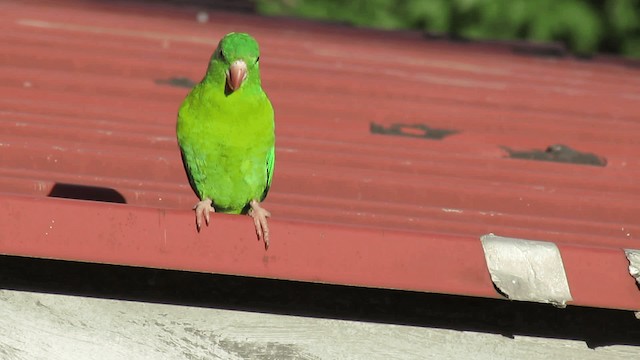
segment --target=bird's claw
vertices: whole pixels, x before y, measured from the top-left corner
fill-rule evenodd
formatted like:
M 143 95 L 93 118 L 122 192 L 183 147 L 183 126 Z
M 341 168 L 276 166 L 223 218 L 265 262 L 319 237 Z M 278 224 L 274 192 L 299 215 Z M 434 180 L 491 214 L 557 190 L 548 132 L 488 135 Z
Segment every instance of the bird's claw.
M 263 240 L 265 245 L 265 251 L 269 246 L 269 230 L 268 225 L 267 218 L 271 216 L 270 212 L 265 209 L 261 207 L 259 202 L 255 200 L 250 202 L 251 208 L 248 213 L 253 219 L 255 227 L 257 238 L 258 236 L 258 241 Z
M 215 212 L 215 210 L 212 206 L 212 199 L 206 199 L 197 203 L 193 208 L 196 214 L 196 227 L 199 232 L 204 221 L 208 227 L 210 220 L 210 213 Z

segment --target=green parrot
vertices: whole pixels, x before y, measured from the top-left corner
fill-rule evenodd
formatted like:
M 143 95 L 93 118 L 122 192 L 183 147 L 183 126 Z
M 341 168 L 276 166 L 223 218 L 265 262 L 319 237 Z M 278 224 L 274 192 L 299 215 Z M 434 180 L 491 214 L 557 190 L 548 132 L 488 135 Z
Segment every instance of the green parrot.
M 253 219 L 258 240 L 264 240 L 265 248 L 269 247 L 269 229 L 266 219 L 272 215 L 259 204 L 266 197 L 272 182 L 275 159 L 274 111 L 268 98 L 261 86 L 259 63 L 259 46 L 255 39 L 246 33 L 229 33 L 222 38 L 212 56 L 205 76 L 189 93 L 179 109 L 176 128 L 177 138 L 183 162 L 191 187 L 201 200 L 194 206 L 197 230 L 200 231 L 203 222 L 209 224 L 211 212 L 250 215 Z

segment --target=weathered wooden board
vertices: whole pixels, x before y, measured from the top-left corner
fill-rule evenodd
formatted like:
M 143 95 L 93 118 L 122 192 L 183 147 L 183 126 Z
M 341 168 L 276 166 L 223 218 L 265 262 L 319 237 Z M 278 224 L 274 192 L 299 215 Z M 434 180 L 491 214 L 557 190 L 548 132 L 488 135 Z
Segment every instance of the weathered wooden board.
M 4 290 L 0 290 L 0 352 L 0 358 L 13 360 L 122 359 L 186 359 L 367 359 L 463 359 L 471 356 L 475 359 L 578 359 L 585 360 L 640 359 L 640 347 L 618 345 L 590 349 L 581 341 L 516 336 L 512 339 L 501 335 L 465 331 L 292 316 L 104 299 Z

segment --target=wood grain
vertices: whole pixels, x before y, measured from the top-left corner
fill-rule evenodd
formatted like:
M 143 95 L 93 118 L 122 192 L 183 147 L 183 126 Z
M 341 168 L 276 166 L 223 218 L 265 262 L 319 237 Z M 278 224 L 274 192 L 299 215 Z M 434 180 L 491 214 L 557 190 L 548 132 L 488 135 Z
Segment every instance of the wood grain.
M 72 296 L 5 290 L 0 290 L 0 343 L 0 358 L 13 360 L 112 359 L 304 359 L 458 359 L 541 359 L 545 358 L 580 359 L 640 359 L 640 347 L 618 345 L 589 349 L 584 342 L 578 341 L 517 336 L 512 339 L 500 335 L 432 328 L 280 315 Z

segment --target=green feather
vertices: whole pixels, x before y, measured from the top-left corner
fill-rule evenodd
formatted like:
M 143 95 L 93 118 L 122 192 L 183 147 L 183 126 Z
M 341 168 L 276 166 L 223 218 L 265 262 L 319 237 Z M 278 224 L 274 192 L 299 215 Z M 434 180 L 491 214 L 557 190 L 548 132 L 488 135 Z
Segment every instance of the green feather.
M 184 165 L 192 188 L 200 199 L 211 199 L 216 211 L 227 213 L 246 213 L 252 200 L 262 201 L 266 197 L 272 181 L 275 159 L 274 115 L 272 106 L 261 86 L 259 66 L 259 48 L 257 42 L 248 34 L 230 33 L 223 38 L 212 55 L 206 75 L 188 94 L 179 110 L 176 131 Z M 231 64 L 240 59 L 247 65 L 246 78 L 239 88 L 232 92 L 227 83 L 227 74 Z

